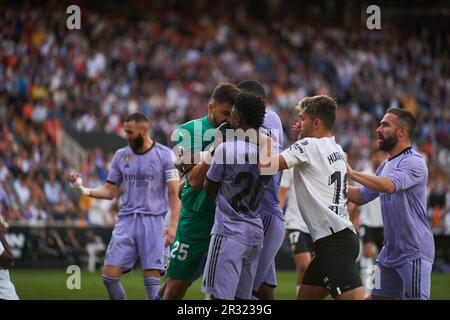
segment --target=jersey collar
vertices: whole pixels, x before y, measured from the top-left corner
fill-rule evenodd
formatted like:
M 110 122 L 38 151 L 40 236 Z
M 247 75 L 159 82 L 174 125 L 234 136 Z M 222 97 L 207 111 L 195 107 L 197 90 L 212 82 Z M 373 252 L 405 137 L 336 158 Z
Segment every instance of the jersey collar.
M 411 149 L 413 148 L 410 146 L 404 149 L 399 153 L 396 155 L 392 157 L 388 158 L 388 161 L 390 161 L 398 157 L 406 152 Z

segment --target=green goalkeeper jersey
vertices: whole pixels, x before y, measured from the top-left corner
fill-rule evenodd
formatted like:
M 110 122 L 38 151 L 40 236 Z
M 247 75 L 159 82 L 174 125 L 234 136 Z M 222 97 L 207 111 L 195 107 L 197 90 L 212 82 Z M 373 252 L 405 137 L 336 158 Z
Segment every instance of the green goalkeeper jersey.
M 185 177 L 185 184 L 182 190 L 181 196 L 182 206 L 180 214 L 179 228 L 183 228 L 190 237 L 200 238 L 208 237 L 214 221 L 215 204 L 215 200 L 206 196 L 204 189 L 196 190 L 190 186 L 188 179 Z M 210 122 L 207 116 L 202 118 L 190 121 L 182 125 L 177 129 L 176 136 L 177 145 L 182 146 L 185 150 L 189 150 L 193 153 L 198 153 L 205 150 L 207 146 L 211 144 L 214 140 L 214 134 L 216 126 Z M 208 133 L 205 132 L 211 129 Z

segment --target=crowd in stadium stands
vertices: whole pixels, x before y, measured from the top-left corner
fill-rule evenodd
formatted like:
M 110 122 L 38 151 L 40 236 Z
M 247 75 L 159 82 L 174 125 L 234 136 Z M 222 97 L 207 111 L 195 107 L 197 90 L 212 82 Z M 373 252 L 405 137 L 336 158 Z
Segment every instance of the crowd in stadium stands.
M 296 118 L 294 107 L 300 98 L 308 95 L 327 94 L 337 98 L 340 106 L 335 135 L 354 163 L 364 161 L 376 144 L 374 134 L 378 121 L 388 107 L 399 106 L 412 111 L 418 119 L 416 145 L 428 158 L 430 165 L 429 193 L 430 220 L 435 227 L 450 228 L 450 196 L 449 179 L 432 164 L 432 146 L 450 148 L 450 64 L 444 43 L 424 26 L 420 33 L 411 34 L 392 25 L 383 25 L 383 33 L 364 29 L 350 31 L 337 27 L 319 27 L 296 18 L 295 13 L 283 11 L 283 19 L 274 16 L 270 23 L 251 14 L 245 6 L 237 6 L 233 15 L 221 14 L 225 4 L 221 0 L 215 8 L 205 5 L 182 12 L 161 7 L 147 8 L 140 19 L 128 19 L 128 14 L 83 11 L 82 30 L 67 30 L 65 9 L 20 6 L 8 8 L 0 21 L 0 183 L 10 201 L 10 210 L 1 212 L 9 219 L 24 222 L 69 221 L 79 225 L 113 225 L 118 209 L 119 201 L 100 201 L 83 197 L 69 188 L 65 175 L 71 168 L 58 152 L 56 145 L 58 129 L 71 127 L 84 132 L 104 131 L 122 135 L 122 120 L 125 115 L 140 110 L 151 118 L 152 136 L 162 144 L 173 145 L 170 137 L 173 130 L 183 122 L 204 115 L 209 97 L 214 87 L 220 82 L 255 78 L 266 85 L 268 93 L 267 104 L 281 116 L 287 140 L 294 140 L 291 127 Z M 88 162 L 81 172 L 87 185 L 91 187 L 104 183 L 112 156 L 97 148 L 88 152 Z

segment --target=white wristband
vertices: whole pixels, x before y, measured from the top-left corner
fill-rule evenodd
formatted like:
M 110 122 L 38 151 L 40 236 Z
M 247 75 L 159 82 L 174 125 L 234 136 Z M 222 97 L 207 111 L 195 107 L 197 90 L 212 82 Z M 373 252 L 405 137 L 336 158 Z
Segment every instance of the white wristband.
M 204 151 L 200 153 L 200 158 L 202 162 L 207 164 L 210 165 L 212 161 L 213 157 L 210 152 L 211 151 Z
M 81 193 L 86 196 L 89 196 L 90 194 L 91 189 L 87 188 L 85 188 L 81 186 L 79 190 L 80 190 Z

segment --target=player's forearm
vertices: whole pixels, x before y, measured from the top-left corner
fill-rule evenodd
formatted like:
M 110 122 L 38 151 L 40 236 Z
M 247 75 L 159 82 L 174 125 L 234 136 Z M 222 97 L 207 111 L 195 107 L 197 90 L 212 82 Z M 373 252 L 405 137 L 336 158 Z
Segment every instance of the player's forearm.
M 391 193 L 395 192 L 395 185 L 389 177 L 377 176 L 370 175 L 356 171 L 352 171 L 350 175 L 349 174 L 350 178 L 371 190 L 382 193 Z
M 169 206 L 171 210 L 171 219 L 170 224 L 176 226 L 178 225 L 179 215 L 181 207 L 181 202 L 179 198 L 178 197 L 177 191 L 169 191 L 168 194 L 169 202 Z
M 266 159 L 261 158 L 258 167 L 259 165 L 260 173 L 263 175 L 273 175 L 280 171 L 287 169 L 287 164 L 283 156 L 279 155 L 275 155 L 270 158 Z
M 93 198 L 101 199 L 112 200 L 116 196 L 112 191 L 105 188 L 103 187 L 99 187 L 101 188 L 87 189 L 89 190 L 89 194 L 86 194 L 89 196 Z
M 360 188 L 356 187 L 349 186 L 348 189 L 347 195 L 348 197 L 348 201 L 349 201 L 356 204 L 357 205 L 364 205 L 366 202 L 359 192 Z
M 203 187 L 207 172 L 210 166 L 210 165 L 204 162 L 201 162 L 198 164 L 187 174 L 189 183 L 194 190 L 201 190 Z
M 280 187 L 279 194 L 279 206 L 282 210 L 283 209 L 286 203 L 287 197 L 288 188 L 282 187 Z

